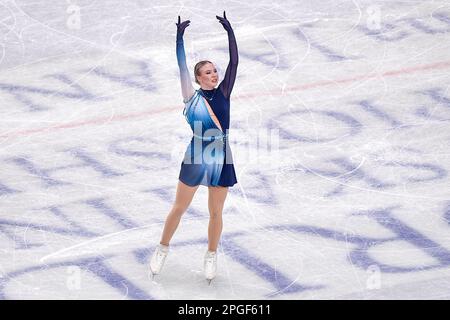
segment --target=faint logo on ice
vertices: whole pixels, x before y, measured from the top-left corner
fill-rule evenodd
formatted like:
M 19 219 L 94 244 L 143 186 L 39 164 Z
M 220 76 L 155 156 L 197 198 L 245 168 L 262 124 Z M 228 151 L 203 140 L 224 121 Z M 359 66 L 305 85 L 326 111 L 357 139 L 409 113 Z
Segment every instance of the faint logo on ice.
M 373 290 L 380 289 L 381 287 L 381 273 L 380 269 L 378 265 L 370 265 L 366 271 L 369 275 L 366 284 L 366 288 L 369 290 Z
M 381 20 L 381 10 L 379 6 L 372 5 L 372 6 L 367 7 L 366 12 L 367 14 L 366 25 L 369 30 L 380 30 L 381 26 L 380 24 Z
M 67 272 L 69 275 L 67 278 L 66 285 L 68 289 L 72 291 L 79 290 L 81 289 L 81 271 L 80 267 L 76 266 L 70 266 L 67 268 Z
M 79 30 L 81 27 L 80 8 L 78 5 L 70 3 L 70 1 L 68 1 L 69 5 L 66 10 L 66 13 L 70 15 L 69 16 L 66 22 L 67 27 L 72 30 L 74 29 Z

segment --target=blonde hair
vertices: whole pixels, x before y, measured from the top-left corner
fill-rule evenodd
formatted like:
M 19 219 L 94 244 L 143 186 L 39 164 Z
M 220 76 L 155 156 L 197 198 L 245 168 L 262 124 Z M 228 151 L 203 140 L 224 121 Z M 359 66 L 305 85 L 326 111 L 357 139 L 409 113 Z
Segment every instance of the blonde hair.
M 209 63 L 213 64 L 212 63 L 212 62 L 207 60 L 204 60 L 200 61 L 195 65 L 194 70 L 195 82 L 198 84 L 200 84 L 197 79 L 197 75 L 198 77 L 200 74 L 200 68 L 206 64 Z

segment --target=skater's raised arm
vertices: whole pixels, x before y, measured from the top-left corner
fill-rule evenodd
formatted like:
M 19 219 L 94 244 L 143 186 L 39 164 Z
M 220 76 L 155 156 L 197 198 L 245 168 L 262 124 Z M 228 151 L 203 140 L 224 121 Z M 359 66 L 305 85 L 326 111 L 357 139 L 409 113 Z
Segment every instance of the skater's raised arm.
M 187 102 L 193 95 L 195 91 L 191 81 L 189 72 L 187 66 L 186 61 L 186 57 L 184 47 L 183 36 L 185 28 L 189 25 L 190 21 L 191 20 L 187 20 L 181 23 L 180 20 L 180 16 L 178 16 L 177 31 L 176 46 L 176 50 L 177 60 L 180 72 L 181 88 L 182 90 L 183 102 Z
M 229 50 L 229 61 L 224 78 L 220 84 L 219 87 L 226 98 L 229 98 L 234 84 L 237 72 L 238 60 L 238 51 L 235 36 L 232 27 L 227 19 L 224 10 L 224 17 L 215 16 L 223 26 L 225 30 L 226 30 L 228 34 Z

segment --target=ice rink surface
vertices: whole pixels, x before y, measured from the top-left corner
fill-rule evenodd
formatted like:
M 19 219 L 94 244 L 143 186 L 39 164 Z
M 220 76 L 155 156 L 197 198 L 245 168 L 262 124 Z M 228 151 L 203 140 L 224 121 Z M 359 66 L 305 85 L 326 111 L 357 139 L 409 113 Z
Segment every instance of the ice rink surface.
M 0 299 L 450 299 L 450 91 L 450 3 L 446 1 L 264 1 L 26 1 L 1 1 L 0 13 Z M 240 56 L 237 79 L 231 97 L 230 137 L 238 183 L 229 190 L 223 214 L 224 226 L 218 253 L 218 276 L 208 287 L 203 275 L 203 255 L 207 248 L 208 188 L 200 186 L 171 243 L 171 251 L 161 274 L 152 281 L 148 277 L 148 263 L 174 200 L 181 160 L 192 134 L 182 114 L 183 106 L 175 51 L 176 17 L 192 20 L 184 35 L 189 72 L 201 58 L 214 61 L 222 77 L 228 62 L 227 34 L 215 17 L 225 11 L 234 29 Z

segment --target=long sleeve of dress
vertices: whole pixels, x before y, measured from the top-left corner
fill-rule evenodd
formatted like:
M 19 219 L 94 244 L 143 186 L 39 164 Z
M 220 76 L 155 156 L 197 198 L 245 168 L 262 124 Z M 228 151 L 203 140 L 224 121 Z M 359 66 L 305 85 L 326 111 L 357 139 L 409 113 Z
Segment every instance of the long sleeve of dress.
M 186 62 L 186 58 L 183 39 L 177 39 L 176 44 L 176 52 L 178 64 L 180 72 L 181 87 L 182 91 L 183 101 L 185 103 L 194 95 L 195 91 L 191 81 L 190 75 L 187 66 Z
M 228 32 L 229 50 L 229 61 L 224 78 L 220 84 L 219 87 L 226 98 L 229 98 L 234 84 L 237 72 L 238 60 L 238 51 L 235 36 L 232 30 Z

